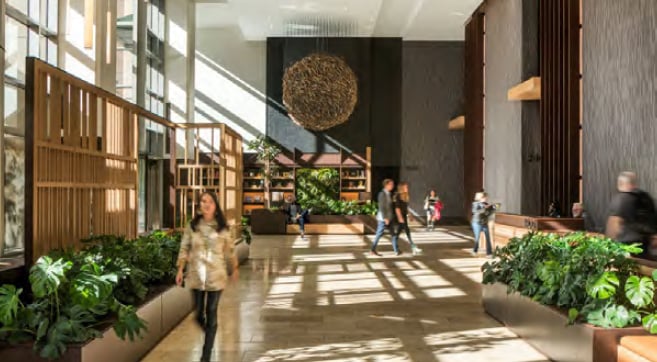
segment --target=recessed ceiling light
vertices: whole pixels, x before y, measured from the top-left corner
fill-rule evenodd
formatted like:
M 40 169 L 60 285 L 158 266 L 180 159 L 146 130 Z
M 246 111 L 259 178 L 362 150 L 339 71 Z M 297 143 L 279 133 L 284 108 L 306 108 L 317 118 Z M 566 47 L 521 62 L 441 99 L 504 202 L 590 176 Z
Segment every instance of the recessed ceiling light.
M 454 11 L 449 14 L 453 16 L 458 16 L 462 17 L 467 16 L 463 13 L 458 11 Z

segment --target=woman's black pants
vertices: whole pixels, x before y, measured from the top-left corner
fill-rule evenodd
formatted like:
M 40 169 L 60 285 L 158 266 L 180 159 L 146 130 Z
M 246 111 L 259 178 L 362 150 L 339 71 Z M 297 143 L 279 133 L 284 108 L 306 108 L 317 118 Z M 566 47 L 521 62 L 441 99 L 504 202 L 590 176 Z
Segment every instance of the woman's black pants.
M 193 295 L 196 312 L 196 319 L 198 323 L 205 332 L 205 338 L 202 356 L 202 361 L 209 360 L 212 351 L 217 330 L 218 322 L 217 324 L 218 305 L 222 290 L 216 291 L 206 291 L 193 289 Z

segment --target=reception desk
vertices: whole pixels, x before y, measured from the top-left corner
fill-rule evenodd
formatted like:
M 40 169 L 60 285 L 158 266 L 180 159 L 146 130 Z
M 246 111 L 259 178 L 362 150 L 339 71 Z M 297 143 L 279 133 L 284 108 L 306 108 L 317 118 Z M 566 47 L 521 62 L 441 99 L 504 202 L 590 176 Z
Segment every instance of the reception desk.
M 580 218 L 554 218 L 500 213 L 495 214 L 494 224 L 492 230 L 493 239 L 496 246 L 505 246 L 512 237 L 521 237 L 531 231 L 539 231 L 549 233 L 565 234 L 571 232 L 584 230 L 584 219 Z

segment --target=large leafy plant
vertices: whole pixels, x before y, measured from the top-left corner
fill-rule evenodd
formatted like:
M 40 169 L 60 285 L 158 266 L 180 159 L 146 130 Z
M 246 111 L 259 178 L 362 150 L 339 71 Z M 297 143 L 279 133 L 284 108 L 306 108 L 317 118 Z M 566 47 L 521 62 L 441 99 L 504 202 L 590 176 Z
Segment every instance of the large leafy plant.
M 657 312 L 654 302 L 654 293 L 657 273 L 650 278 L 640 275 L 637 264 L 630 256 L 642 252 L 638 246 L 621 244 L 607 238 L 578 233 L 561 236 L 553 234 L 531 233 L 521 238 L 513 238 L 508 245 L 495 251 L 496 261 L 483 266 L 485 284 L 499 282 L 507 284 L 509 292 L 517 292 L 541 303 L 567 309 L 571 322 L 583 320 L 597 326 L 609 328 L 613 327 L 620 328 L 632 325 L 642 324 L 652 333 L 657 333 Z
M 296 179 L 296 192 L 297 200 L 303 209 L 307 209 L 312 208 L 314 214 L 330 214 L 332 204 L 338 200 L 340 195 L 340 177 L 337 169 L 331 168 L 320 168 L 318 169 L 301 169 L 297 170 Z
M 29 278 L 31 296 L 24 295 L 23 290 L 12 285 L 0 286 L 0 340 L 12 343 L 33 340 L 35 349 L 43 358 L 56 359 L 64 353 L 68 344 L 81 343 L 100 336 L 99 327 L 111 321 L 115 332 L 120 338 L 134 340 L 146 329 L 145 322 L 138 317 L 134 306 L 144 301 L 150 287 L 160 284 L 169 284 L 173 279 L 175 260 L 178 251 L 180 235 L 158 232 L 132 241 L 113 236 L 101 236 L 86 240 L 82 251 L 60 250 L 39 258 L 30 271 Z
M 337 169 L 331 168 L 321 168 L 319 169 L 301 169 L 297 170 L 296 183 L 296 188 L 297 200 L 303 209 L 312 209 L 312 214 L 325 215 L 373 215 L 377 212 L 377 207 L 376 203 L 370 202 L 362 204 L 355 201 L 349 201 L 339 200 L 340 192 L 340 177 Z

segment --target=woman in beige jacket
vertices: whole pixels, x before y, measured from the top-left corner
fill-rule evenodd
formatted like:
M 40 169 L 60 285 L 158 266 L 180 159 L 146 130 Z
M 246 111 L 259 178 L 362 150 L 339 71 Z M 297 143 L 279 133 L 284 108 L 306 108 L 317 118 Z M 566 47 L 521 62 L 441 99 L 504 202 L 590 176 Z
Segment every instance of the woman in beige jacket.
M 226 262 L 226 255 L 232 259 L 232 278 L 237 279 L 238 275 L 237 269 L 238 265 L 236 257 L 233 252 L 234 245 L 229 233 L 223 213 L 220 209 L 216 195 L 206 191 L 201 197 L 200 208 L 200 214 L 196 215 L 183 234 L 178 260 L 178 271 L 175 282 L 180 286 L 183 281 L 183 270 L 187 265 L 187 272 L 184 278 L 186 287 L 192 289 L 196 310 L 196 319 L 205 332 L 205 339 L 201 361 L 210 361 L 211 354 L 217 329 L 217 309 L 222 290 L 226 287 L 229 277 Z

